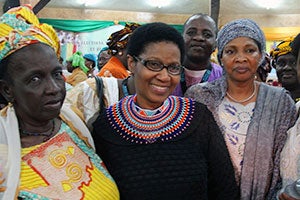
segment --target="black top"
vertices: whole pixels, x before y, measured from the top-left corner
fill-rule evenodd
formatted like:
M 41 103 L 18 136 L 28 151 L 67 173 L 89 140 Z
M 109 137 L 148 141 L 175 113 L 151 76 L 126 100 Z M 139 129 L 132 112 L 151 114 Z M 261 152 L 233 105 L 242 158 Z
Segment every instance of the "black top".
M 126 139 L 111 123 L 119 120 L 111 118 L 112 106 L 98 117 L 94 125 L 94 130 L 93 135 L 97 152 L 103 160 L 110 173 L 116 182 L 120 193 L 121 199 L 138 200 L 157 200 L 164 199 L 168 200 L 201 199 L 219 199 L 225 200 L 238 199 L 238 187 L 235 181 L 234 172 L 226 146 L 222 135 L 211 113 L 204 105 L 193 102 L 189 108 L 193 110 L 191 120 L 188 120 L 187 127 L 177 136 L 170 140 L 161 141 L 157 140 L 152 143 L 134 143 Z M 177 97 L 179 100 L 184 98 Z

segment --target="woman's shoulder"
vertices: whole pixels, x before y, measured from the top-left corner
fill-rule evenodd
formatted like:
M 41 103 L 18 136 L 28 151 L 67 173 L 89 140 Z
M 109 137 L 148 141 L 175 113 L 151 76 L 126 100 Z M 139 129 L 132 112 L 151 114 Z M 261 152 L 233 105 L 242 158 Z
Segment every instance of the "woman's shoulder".
M 294 102 L 289 92 L 289 91 L 282 87 L 271 86 L 264 83 L 260 83 L 260 95 L 264 96 L 264 98 L 269 98 L 275 100 L 277 100 L 283 102 L 285 100 L 291 101 L 294 105 Z
M 200 83 L 192 86 L 189 88 L 185 94 L 185 96 L 193 99 L 206 105 L 213 105 L 213 106 L 219 103 L 219 101 L 223 98 L 226 93 L 227 84 L 224 78 L 221 77 L 211 82 Z
M 192 104 L 191 108 L 195 111 L 193 112 L 194 114 L 194 119 L 195 117 L 197 118 L 210 113 L 209 109 L 208 109 L 207 105 L 206 105 L 203 103 L 195 100 L 195 99 L 188 97 L 183 97 L 173 96 L 171 97 L 176 98 L 183 102 L 188 102 L 191 106 Z
M 285 88 L 270 86 L 266 84 L 262 83 L 261 82 L 258 97 L 256 101 L 256 110 L 266 114 L 267 113 L 273 113 L 284 118 L 284 117 L 288 118 L 288 122 L 283 122 L 286 124 L 288 123 L 293 124 L 295 120 L 296 114 L 296 109 L 295 102 Z
M 260 81 L 260 86 L 263 90 L 275 92 L 273 93 L 284 93 L 282 92 L 288 93 L 286 89 L 282 87 L 268 85 L 268 84 L 261 82 Z

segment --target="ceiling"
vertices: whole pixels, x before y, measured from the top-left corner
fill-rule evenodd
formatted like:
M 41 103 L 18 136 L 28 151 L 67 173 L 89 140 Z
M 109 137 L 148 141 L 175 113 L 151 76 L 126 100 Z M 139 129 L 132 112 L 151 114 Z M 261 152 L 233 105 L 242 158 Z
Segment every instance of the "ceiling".
M 52 0 L 45 6 L 48 7 L 71 8 L 77 8 L 81 9 L 83 8 L 92 9 L 109 10 L 126 11 L 149 12 L 153 13 L 176 14 L 192 14 L 201 12 L 204 13 L 209 13 L 210 3 L 211 0 L 171 0 L 171 5 L 159 8 L 157 7 L 153 7 L 148 4 L 149 0 L 92 0 L 90 5 L 88 2 L 85 6 L 82 2 L 86 2 L 89 0 Z M 220 14 L 224 14 L 228 13 L 233 14 L 249 14 L 253 15 L 258 14 L 267 14 L 271 15 L 284 14 L 300 14 L 300 0 L 224 0 L 220 0 Z M 276 6 L 278 8 L 272 8 L 268 9 L 258 6 L 255 1 L 261 2 L 266 1 L 272 2 L 272 6 Z M 0 0 L 0 3 L 3 3 L 7 0 Z M 274 2 L 279 1 L 279 3 Z

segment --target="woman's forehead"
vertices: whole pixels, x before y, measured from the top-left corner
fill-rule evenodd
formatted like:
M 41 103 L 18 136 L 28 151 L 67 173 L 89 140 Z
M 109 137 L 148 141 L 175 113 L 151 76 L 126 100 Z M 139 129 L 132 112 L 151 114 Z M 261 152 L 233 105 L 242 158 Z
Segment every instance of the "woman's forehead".
M 59 61 L 57 57 L 56 56 L 55 51 L 49 46 L 42 44 L 33 44 L 35 45 L 30 45 L 23 48 L 13 53 L 9 61 L 9 70 L 17 71 L 29 69 L 34 68 L 40 68 L 49 67 L 52 65 L 59 65 Z

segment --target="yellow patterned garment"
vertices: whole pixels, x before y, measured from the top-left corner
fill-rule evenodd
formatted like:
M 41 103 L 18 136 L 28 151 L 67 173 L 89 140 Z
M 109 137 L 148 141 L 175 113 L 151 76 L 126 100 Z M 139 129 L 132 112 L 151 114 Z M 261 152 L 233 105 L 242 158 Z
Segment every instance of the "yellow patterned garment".
M 272 58 L 273 59 L 277 59 L 279 56 L 284 55 L 291 52 L 292 50 L 290 45 L 291 43 L 294 39 L 294 37 L 290 37 L 286 39 L 279 43 L 276 47 L 276 48 L 270 51 L 270 55 Z
M 101 159 L 95 154 L 94 150 L 86 145 L 67 125 L 63 123 L 59 133 L 48 141 L 39 145 L 22 149 L 21 172 L 21 179 L 19 189 L 19 197 L 26 199 L 52 199 L 75 200 L 79 199 L 90 200 L 112 200 L 119 199 L 119 193 L 116 185 L 106 169 Z

